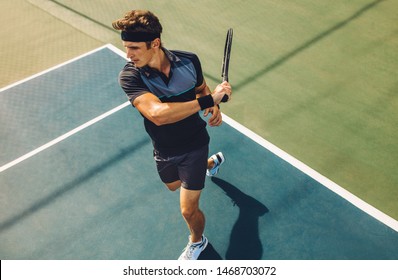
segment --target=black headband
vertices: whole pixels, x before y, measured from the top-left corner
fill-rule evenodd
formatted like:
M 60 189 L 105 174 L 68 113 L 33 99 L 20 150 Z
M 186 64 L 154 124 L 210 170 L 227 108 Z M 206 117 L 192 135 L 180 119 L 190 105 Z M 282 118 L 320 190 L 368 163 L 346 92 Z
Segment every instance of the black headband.
M 160 38 L 160 34 L 159 33 L 139 32 L 134 32 L 122 31 L 121 33 L 121 37 L 123 41 L 138 42 L 147 42 L 152 41 L 157 38 Z

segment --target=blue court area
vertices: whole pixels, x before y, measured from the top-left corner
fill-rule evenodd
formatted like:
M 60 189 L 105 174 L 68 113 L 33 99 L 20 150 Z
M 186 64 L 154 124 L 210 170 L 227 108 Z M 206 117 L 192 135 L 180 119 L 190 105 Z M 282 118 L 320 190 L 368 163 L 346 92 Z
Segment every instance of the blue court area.
M 0 176 L 0 259 L 133 259 L 142 260 L 177 259 L 187 242 L 188 231 L 179 211 L 179 194 L 168 191 L 159 180 L 152 157 L 152 145 L 144 130 L 141 117 L 132 106 L 123 106 L 98 121 L 87 123 L 127 101 L 117 82 L 118 74 L 126 60 L 111 48 L 107 46 L 25 81 L 2 90 L 0 94 L 1 171 Z M 398 259 L 398 232 L 369 215 L 225 122 L 221 127 L 208 129 L 211 135 L 211 153 L 222 150 L 227 159 L 217 178 L 208 179 L 201 200 L 201 207 L 207 217 L 205 233 L 211 243 L 202 255 L 201 259 Z M 88 124 L 83 128 L 60 139 L 59 137 L 83 125 Z

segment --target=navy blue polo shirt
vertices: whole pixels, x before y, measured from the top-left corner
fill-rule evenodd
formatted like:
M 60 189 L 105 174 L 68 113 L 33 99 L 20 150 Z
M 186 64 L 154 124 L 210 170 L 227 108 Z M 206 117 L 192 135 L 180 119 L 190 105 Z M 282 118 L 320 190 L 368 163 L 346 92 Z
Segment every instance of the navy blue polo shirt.
M 119 75 L 119 82 L 131 103 L 139 96 L 145 93 L 149 92 L 155 95 L 163 102 L 186 102 L 196 99 L 195 88 L 201 86 L 204 80 L 200 62 L 197 56 L 193 53 L 181 51 L 170 51 L 164 48 L 162 48 L 171 64 L 169 79 L 162 73 L 147 66 L 140 68 L 135 67 L 131 61 L 127 63 Z M 209 143 L 209 136 L 206 129 L 206 122 L 200 117 L 199 113 L 196 113 L 175 123 L 158 126 L 143 116 L 145 129 L 151 138 L 155 149 L 162 154 L 168 156 L 179 155 L 201 147 Z

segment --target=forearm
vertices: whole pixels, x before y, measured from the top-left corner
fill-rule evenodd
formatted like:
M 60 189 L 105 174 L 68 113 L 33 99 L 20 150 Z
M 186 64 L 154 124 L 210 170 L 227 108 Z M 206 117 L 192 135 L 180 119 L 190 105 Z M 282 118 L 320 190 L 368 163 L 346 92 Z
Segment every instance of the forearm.
M 132 104 L 149 120 L 158 126 L 177 122 L 186 118 L 202 110 L 211 108 L 220 103 L 222 97 L 226 94 L 231 94 L 229 83 L 225 82 L 222 84 L 218 85 L 212 94 L 207 86 L 196 93 L 202 96 L 197 99 L 188 102 L 162 103 L 156 96 L 149 92 L 137 97 Z
M 148 115 L 146 117 L 158 126 L 168 124 L 174 123 L 184 119 L 200 111 L 201 109 L 199 104 L 197 100 L 187 102 L 165 103 L 159 103 L 155 105 L 148 111 Z
M 209 87 L 207 85 L 203 88 L 204 89 L 196 93 L 197 98 L 212 94 L 212 93 Z

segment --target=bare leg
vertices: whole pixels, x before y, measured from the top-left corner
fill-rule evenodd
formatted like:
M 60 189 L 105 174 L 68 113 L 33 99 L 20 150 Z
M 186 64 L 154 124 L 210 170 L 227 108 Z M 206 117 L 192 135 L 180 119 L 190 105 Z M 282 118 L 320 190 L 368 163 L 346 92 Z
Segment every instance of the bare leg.
M 191 234 L 191 242 L 197 242 L 201 241 L 204 230 L 205 224 L 205 217 L 203 213 L 199 208 L 199 200 L 201 192 L 200 190 L 196 191 L 192 190 L 188 190 L 184 188 L 181 188 L 180 193 L 180 206 L 182 215 L 186 222 Z
M 176 181 L 171 183 L 167 183 L 165 184 L 170 191 L 175 191 L 181 187 L 181 181 L 179 180 Z
M 211 158 L 209 158 L 207 162 L 207 169 L 210 169 L 214 167 L 214 160 Z

